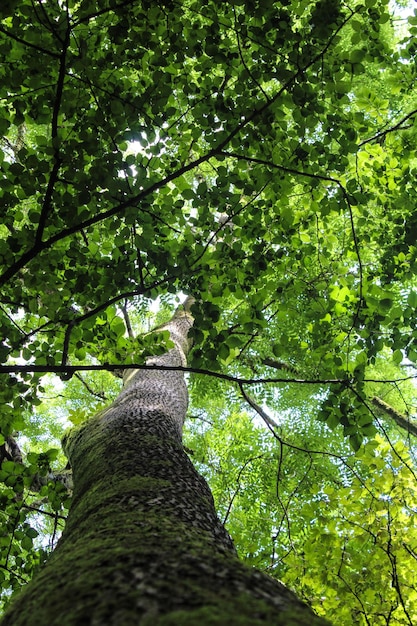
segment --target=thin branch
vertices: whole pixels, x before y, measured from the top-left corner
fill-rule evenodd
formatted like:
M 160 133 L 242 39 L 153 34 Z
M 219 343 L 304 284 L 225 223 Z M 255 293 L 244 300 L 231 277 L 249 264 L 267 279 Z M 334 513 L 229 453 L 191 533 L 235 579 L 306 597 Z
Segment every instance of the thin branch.
M 342 463 L 352 474 L 365 490 L 369 493 L 372 498 L 376 498 L 373 494 L 359 474 L 352 468 L 343 456 L 324 450 L 307 449 L 290 443 L 281 438 L 276 431 L 280 426 L 244 391 L 243 387 L 246 383 L 242 380 L 237 382 L 243 397 L 254 410 L 259 414 L 274 437 L 281 445 L 284 445 L 293 450 L 299 451 L 311 455 L 321 455 L 336 459 Z M 289 382 L 286 379 L 285 382 Z
M 179 371 L 201 375 L 205 375 L 224 380 L 240 385 L 278 384 L 282 383 L 287 384 L 318 385 L 335 385 L 349 386 L 350 381 L 346 379 L 330 379 L 272 378 L 243 378 L 220 372 L 199 368 L 180 366 L 147 365 L 138 363 L 134 364 L 116 364 L 105 363 L 97 365 L 38 365 L 34 364 L 22 365 L 0 365 L 0 374 L 13 373 L 50 373 L 65 374 L 71 377 L 78 371 L 113 371 L 123 369 L 154 370 L 165 371 Z M 395 380 L 369 379 L 364 379 L 364 382 L 372 382 L 390 384 L 407 380 L 415 379 L 417 376 L 411 376 Z
M 246 203 L 242 205 L 237 205 L 240 207 L 231 214 L 228 218 L 227 222 L 220 223 L 218 227 L 212 232 L 210 236 L 206 242 L 202 251 L 193 261 L 190 265 L 190 268 L 192 268 L 199 263 L 200 260 L 202 259 L 212 243 L 216 241 L 220 232 L 224 231 L 227 224 L 229 223 L 233 224 L 233 219 L 243 211 L 255 201 L 261 194 L 267 186 L 266 182 L 259 191 L 249 199 Z
M 19 332 L 22 337 L 26 335 L 22 328 L 18 325 L 10 314 L 6 311 L 2 305 L 0 305 L 0 309 L 13 325 L 17 328 Z
M 248 404 L 257 412 L 267 425 L 269 429 L 273 428 L 274 429 L 278 429 L 279 425 L 249 396 L 247 394 L 243 388 L 243 384 L 246 384 L 242 381 L 240 381 L 239 386 L 243 397 Z M 276 438 L 282 443 L 282 439 L 276 434 Z
M 116 12 L 118 9 L 127 7 L 135 4 L 136 0 L 126 0 L 118 4 L 112 5 L 111 7 L 107 7 L 97 11 L 78 18 L 79 19 L 74 21 L 74 27 L 78 26 L 78 25 L 95 19 L 105 14 Z
M 16 569 L 13 569 L 13 570 L 8 567 L 4 565 L 0 564 L 0 568 L 5 571 L 6 571 L 17 578 L 22 582 L 25 584 L 29 583 L 28 582 L 28 579 L 26 579 L 16 572 Z
M 417 553 L 412 549 L 404 542 L 402 544 L 404 548 L 410 555 L 413 558 L 417 561 Z
M 145 287 L 143 269 L 143 264 L 141 256 L 141 251 L 136 242 L 136 238 L 137 234 L 135 225 L 133 223 L 131 233 L 132 244 L 132 248 L 136 248 L 136 257 L 139 274 L 139 283 L 142 290 L 145 291 Z
M 303 477 L 300 479 L 293 489 L 288 495 L 286 499 L 287 501 L 284 512 L 284 514 L 278 527 L 278 530 L 274 537 L 278 538 L 279 533 L 284 517 L 287 522 L 287 530 L 288 536 L 291 542 L 292 548 L 296 554 L 297 550 L 292 543 L 291 536 L 290 522 L 288 512 L 291 503 L 294 498 L 299 490 L 302 484 L 307 478 L 310 472 L 313 465 L 313 460 L 310 454 L 309 456 L 309 464 L 307 470 L 305 470 Z M 280 444 L 280 453 L 279 466 L 277 474 L 277 480 L 276 493 L 282 507 L 284 506 L 278 492 L 279 490 L 279 479 L 281 471 L 283 460 L 282 448 L 284 444 Z
M 247 72 L 251 79 L 262 93 L 268 103 L 269 98 L 260 84 L 253 75 L 246 63 L 243 55 L 241 46 L 240 39 L 237 22 L 236 10 L 233 5 L 234 23 L 234 28 L 236 36 L 238 47 L 239 52 L 239 56 L 242 62 L 243 66 Z
M 61 159 L 58 146 L 55 143 L 53 157 L 54 163 L 50 174 L 46 191 L 43 202 L 36 233 L 34 247 L 36 248 L 41 243 L 47 220 L 52 208 L 52 197 L 55 185 L 58 179 L 58 175 L 61 165 Z M 71 29 L 68 22 L 60 58 L 58 77 L 55 98 L 52 111 L 51 134 L 53 142 L 58 140 L 58 119 L 62 101 L 66 71 L 66 61 L 70 38 Z M 44 12 L 43 5 L 41 5 Z
M 36 50 L 42 53 L 57 59 L 61 58 L 59 54 L 43 48 L 37 45 L 27 41 L 17 36 L 2 26 L 0 26 L 0 33 L 2 33 L 8 37 L 21 44 L 25 46 Z
M 343 563 L 341 563 L 338 574 L 337 575 L 352 595 L 355 597 L 361 608 L 361 612 L 365 620 L 367 626 L 371 626 L 371 624 L 369 620 L 363 603 L 360 597 L 353 587 L 346 581 L 341 572 L 341 568 Z M 342 561 L 343 559 L 343 554 L 342 556 Z
M 34 329 L 27 333 L 25 333 L 23 337 L 16 342 L 12 344 L 13 349 L 16 349 L 24 345 L 30 338 L 31 337 L 39 332 L 40 332 L 45 328 L 54 324 L 56 323 L 51 320 L 47 322 L 46 322 L 35 329 Z
M 239 160 L 262 165 L 298 176 L 310 178 L 316 180 L 323 180 L 321 181 L 332 183 L 336 185 L 344 191 L 344 197 L 347 193 L 339 180 L 330 176 L 320 174 L 316 174 L 302 170 L 285 166 L 263 159 L 223 150 L 219 154 L 219 155 Z
M 23 84 L 18 91 L 12 92 L 8 92 L 7 95 L 3 95 L 0 99 L 1 102 L 12 102 L 16 97 L 22 98 L 23 96 L 27 96 L 36 93 L 40 91 L 46 90 L 55 86 L 57 84 L 54 82 L 49 84 L 48 83 L 37 88 L 25 89 L 25 86 Z M 13 148 L 9 141 L 5 137 L 1 137 L 1 141 L 8 143 L 8 147 Z
M 380 141 L 384 139 L 386 135 L 397 130 L 401 130 L 409 128 L 409 126 L 402 128 L 402 124 L 409 119 L 414 117 L 417 113 L 417 109 L 413 110 L 406 115 L 398 122 L 393 126 L 383 131 L 379 131 L 378 133 L 371 137 L 362 141 L 362 142 L 357 145 L 361 147 L 366 144 L 375 141 Z
M 75 321 L 73 319 L 72 321 L 68 323 L 65 333 L 64 338 L 62 353 L 62 365 L 65 366 L 67 362 L 68 358 L 68 355 L 70 339 L 72 331 L 75 325 Z M 82 317 L 81 315 L 80 318 Z
M 342 385 L 346 387 L 350 386 L 350 380 L 343 378 L 239 378 L 239 377 L 198 367 L 191 367 L 159 365 L 147 365 L 143 363 L 121 363 L 117 364 L 109 363 L 102 363 L 98 365 L 0 365 L 0 374 L 14 374 L 35 372 L 39 373 L 62 374 L 66 374 L 70 377 L 77 372 L 97 372 L 102 371 L 113 372 L 114 370 L 125 369 L 152 370 L 185 372 L 192 374 L 200 374 L 206 376 L 210 376 L 241 385 L 277 384 L 281 383 L 303 385 Z M 393 380 L 371 379 L 364 379 L 364 382 L 384 383 L 389 384 L 406 380 L 414 380 L 417 376 L 409 376 Z
M 236 478 L 237 485 L 231 498 L 229 502 L 227 510 L 224 517 L 222 521 L 223 525 L 225 525 L 227 521 L 231 511 L 234 501 L 238 494 L 241 489 L 240 480 L 243 473 L 249 464 L 256 460 L 263 458 L 266 454 L 262 454 L 255 457 L 253 457 L 247 460 L 240 469 Z
M 341 191 L 347 206 L 349 213 L 353 243 L 358 263 L 359 271 L 359 293 L 358 306 L 355 315 L 355 322 L 358 317 L 360 309 L 362 305 L 363 295 L 363 266 L 361 258 L 359 244 L 355 226 L 353 213 L 351 203 L 346 189 L 339 180 L 333 177 L 290 168 L 267 160 L 243 155 L 233 152 L 222 150 L 220 154 L 223 156 L 245 161 L 251 163 L 259 164 L 268 167 L 294 175 L 313 179 L 314 180 L 320 180 L 324 182 L 335 184 Z
M 233 383 L 247 385 L 256 385 L 266 383 L 276 384 L 281 383 L 290 384 L 288 383 L 314 385 L 333 385 L 331 384 L 348 385 L 347 381 L 342 379 L 299 379 L 277 378 L 240 378 L 235 376 L 220 372 L 213 371 L 202 368 L 197 368 L 181 366 L 171 366 L 136 364 L 116 364 L 104 363 L 97 365 L 38 365 L 34 364 L 22 365 L 0 365 L 0 374 L 5 373 L 51 373 L 64 374 L 71 378 L 77 371 L 113 371 L 123 369 L 154 370 L 163 371 L 181 371 L 187 373 L 201 374 L 228 381 Z
M 55 541 L 58 529 L 58 514 L 55 515 L 53 531 L 52 536 L 50 540 L 50 544 L 51 550 L 53 550 L 55 546 Z
M 354 323 L 355 323 L 359 316 L 360 309 L 362 305 L 363 295 L 363 266 L 361 258 L 358 239 L 354 222 L 354 217 L 352 208 L 350 200 L 346 190 L 342 187 L 343 192 L 347 206 L 348 206 L 351 229 L 352 235 L 356 256 L 358 261 L 359 269 L 359 298 Z
M 42 514 L 51 517 L 55 519 L 57 518 L 66 521 L 66 516 L 60 515 L 55 512 L 55 513 L 50 512 L 31 505 L 24 504 L 23 503 L 22 508 Z
M 83 385 L 87 390 L 90 394 L 100 399 L 101 400 L 105 401 L 108 399 L 104 393 L 95 391 L 84 379 L 77 371 L 74 375 Z
M 278 439 L 279 447 L 279 455 L 277 472 L 276 479 L 276 490 L 275 490 L 277 499 L 282 510 L 282 514 L 281 519 L 278 525 L 277 532 L 275 533 L 275 537 L 278 538 L 284 521 L 285 520 L 287 528 L 287 534 L 288 540 L 291 546 L 291 550 L 297 553 L 297 551 L 292 539 L 291 526 L 291 522 L 289 516 L 288 506 L 291 496 L 291 494 L 287 500 L 287 505 L 284 506 L 284 503 L 279 492 L 281 473 L 284 460 L 284 448 L 285 442 L 280 438 Z
M 132 291 L 117 295 L 91 310 L 75 318 L 68 323 L 65 333 L 62 354 L 62 359 L 61 361 L 63 366 L 67 363 L 70 338 L 73 328 L 87 319 L 96 315 L 113 304 L 123 299 L 130 298 L 136 296 L 143 295 L 142 289 Z
M 39 5 L 40 12 L 43 16 L 43 20 L 41 17 L 36 7 L 35 2 L 32 1 L 32 6 L 34 10 L 36 16 L 40 25 L 48 31 L 62 44 L 63 40 L 57 31 L 56 26 L 57 25 L 50 17 L 46 11 L 43 0 L 37 0 L 37 4 Z
M 38 225 L 35 237 L 35 244 L 33 249 L 36 249 L 42 245 L 42 238 L 45 228 L 47 218 L 51 210 L 51 204 L 54 187 L 58 179 L 58 173 L 61 166 L 61 161 L 57 153 L 55 153 L 53 167 L 50 174 L 39 219 Z
M 385 379 L 365 378 L 364 377 L 363 382 L 379 383 L 386 383 L 395 384 L 406 381 L 410 380 L 414 380 L 417 378 L 417 374 L 415 375 L 407 376 L 394 379 Z
M 12 549 L 13 545 L 13 543 L 19 522 L 20 518 L 20 513 L 23 505 L 21 504 L 20 504 L 14 517 L 11 532 L 9 533 L 10 539 L 8 547 L 7 553 L 4 560 L 5 566 L 5 568 L 8 568 L 8 564 Z
M 403 596 L 400 584 L 398 577 L 397 560 L 397 556 L 392 549 L 392 531 L 391 533 L 392 518 L 390 509 L 388 504 L 387 514 L 388 512 L 388 518 L 387 522 L 388 530 L 388 535 L 387 548 L 386 552 L 391 564 L 392 570 L 392 579 L 391 586 L 396 590 L 400 603 L 405 614 L 408 620 L 409 626 L 413 626 L 413 622 L 407 609 Z

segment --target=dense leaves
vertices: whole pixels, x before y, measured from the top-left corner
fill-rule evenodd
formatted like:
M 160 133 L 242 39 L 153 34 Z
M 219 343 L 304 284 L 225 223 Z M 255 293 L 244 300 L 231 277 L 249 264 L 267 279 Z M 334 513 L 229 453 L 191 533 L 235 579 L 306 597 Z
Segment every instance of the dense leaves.
M 7 61 L 0 66 L 0 209 L 0 318 L 1 396 L 0 444 L 4 449 L 1 479 L 0 577 L 7 595 L 29 577 L 44 558 L 44 544 L 34 534 L 50 524 L 53 543 L 68 500 L 64 479 L 40 481 L 66 463 L 54 454 L 65 418 L 77 424 L 109 399 L 116 382 L 79 372 L 66 387 L 58 378 L 47 384 L 42 374 L 55 371 L 65 381 L 80 367 L 122 369 L 170 347 L 166 334 L 147 334 L 154 323 L 161 323 L 182 293 L 197 296 L 190 382 L 193 416 L 189 444 L 213 484 L 220 507 L 244 552 L 303 593 L 316 608 L 346 624 L 412 624 L 416 619 L 416 584 L 412 574 L 417 542 L 410 521 L 416 470 L 411 437 L 416 434 L 413 378 L 417 359 L 417 290 L 415 118 L 416 14 L 383 0 L 303 1 L 235 0 L 230 2 L 105 0 L 8 1 L 0 5 L 0 52 Z M 7 452 L 15 438 L 25 453 L 23 462 Z M 248 530 L 253 520 L 261 520 L 258 539 Z M 154 321 L 152 301 L 158 299 L 162 311 Z M 251 426 L 246 410 L 263 422 Z M 375 599 L 391 580 L 390 593 Z M 212 456 L 211 470 L 203 461 Z

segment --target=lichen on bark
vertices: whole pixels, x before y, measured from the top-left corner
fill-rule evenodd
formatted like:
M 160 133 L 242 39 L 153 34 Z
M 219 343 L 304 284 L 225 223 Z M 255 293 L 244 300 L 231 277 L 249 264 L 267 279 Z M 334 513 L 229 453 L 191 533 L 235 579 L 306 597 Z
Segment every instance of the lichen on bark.
M 182 447 L 182 427 L 187 407 L 187 392 L 182 372 L 158 370 L 131 371 L 125 377 L 123 390 L 111 406 L 93 417 L 69 436 L 64 443 L 73 472 L 74 492 L 66 526 L 58 545 L 44 568 L 13 603 L 1 622 L 2 626 L 202 626 L 274 624 L 278 626 L 325 625 L 325 621 L 315 615 L 279 582 L 260 572 L 247 567 L 237 558 L 232 540 L 216 515 L 212 495 L 206 482 L 197 472 Z M 174 347 L 162 356 L 154 357 L 147 363 L 162 366 L 184 365 L 189 347 L 188 331 L 192 324 L 189 299 L 164 328 L 169 330 Z

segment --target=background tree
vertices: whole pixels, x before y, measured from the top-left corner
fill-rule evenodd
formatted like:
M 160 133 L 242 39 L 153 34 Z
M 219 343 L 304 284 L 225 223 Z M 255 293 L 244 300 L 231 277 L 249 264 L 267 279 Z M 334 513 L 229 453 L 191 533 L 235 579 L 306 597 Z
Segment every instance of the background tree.
M 0 9 L 0 47 L 8 63 L 0 67 L 2 156 L 1 295 L 2 504 L 1 569 L 6 600 L 45 558 L 45 544 L 36 538 L 41 527 L 50 525 L 54 544 L 69 494 L 61 482 L 51 481 L 32 492 L 34 478 L 63 463 L 48 436 L 59 437 L 58 417 L 82 421 L 116 382 L 101 382 L 81 370 L 109 370 L 144 363 L 146 356 L 164 351 L 164 340 L 147 333 L 150 302 L 159 297 L 163 308 L 175 308 L 173 293 L 198 295 L 189 386 L 192 398 L 189 448 L 211 481 L 217 501 L 242 554 L 287 581 L 320 612 L 359 624 L 413 624 L 416 612 L 414 565 L 417 544 L 410 520 L 415 507 L 414 390 L 412 383 L 416 358 L 415 135 L 415 15 L 404 18 L 384 1 L 314 2 L 153 3 L 68 1 L 64 2 L 7 2 Z M 46 371 L 72 381 L 53 390 L 71 400 L 44 404 Z M 22 464 L 14 444 L 26 452 Z

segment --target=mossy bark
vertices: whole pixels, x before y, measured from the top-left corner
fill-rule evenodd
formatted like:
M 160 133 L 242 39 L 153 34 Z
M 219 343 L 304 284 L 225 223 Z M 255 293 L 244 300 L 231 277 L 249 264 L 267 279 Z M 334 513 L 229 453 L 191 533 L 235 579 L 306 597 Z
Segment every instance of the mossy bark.
M 179 372 L 137 372 L 130 376 L 120 396 L 110 408 L 94 417 L 70 436 L 66 442 L 66 448 L 73 471 L 74 493 L 66 527 L 57 547 L 45 567 L 16 600 L 1 622 L 3 626 L 188 626 L 272 624 L 286 626 L 317 626 L 325 624 L 280 583 L 257 571 L 247 567 L 238 560 L 230 537 L 216 516 L 211 493 L 204 479 L 197 473 L 182 447 L 181 430 L 187 402 L 184 382 Z M 187 348 L 186 336 L 192 320 L 187 312 L 182 312 L 169 328 L 176 347 L 159 359 L 172 365 L 183 362 Z

